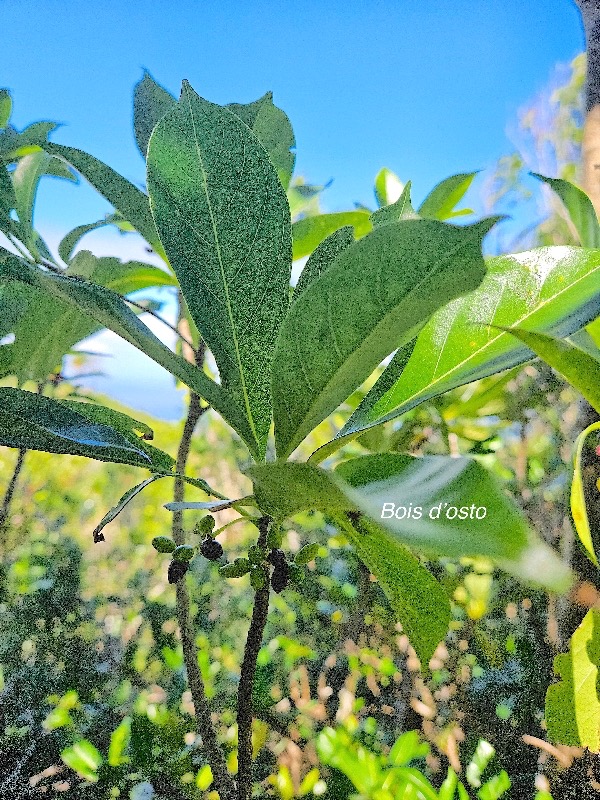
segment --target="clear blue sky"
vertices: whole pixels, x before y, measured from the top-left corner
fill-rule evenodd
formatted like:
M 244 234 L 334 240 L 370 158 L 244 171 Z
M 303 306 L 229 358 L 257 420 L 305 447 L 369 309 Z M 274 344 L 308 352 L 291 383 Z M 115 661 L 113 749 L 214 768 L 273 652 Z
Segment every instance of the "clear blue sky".
M 96 4 L 72 0 L 0 0 L 3 37 L 0 53 L 0 82 L 14 93 L 14 123 L 20 128 L 38 119 L 58 120 L 65 125 L 53 134 L 53 140 L 88 150 L 137 183 L 144 181 L 144 166 L 134 142 L 132 128 L 132 88 L 145 69 L 176 95 L 183 77 L 202 95 L 217 103 L 252 101 L 269 89 L 294 124 L 297 141 L 297 172 L 313 183 L 333 182 L 322 198 L 326 211 L 351 207 L 355 201 L 373 205 L 372 180 L 381 166 L 392 168 L 405 181 L 412 178 L 416 202 L 439 180 L 453 173 L 489 168 L 499 156 L 511 149 L 504 130 L 519 108 L 544 86 L 555 62 L 568 61 L 583 49 L 583 35 L 573 0 L 411 0 L 359 1 L 306 0 L 302 3 L 278 2 L 140 0 L 131 4 L 109 0 Z M 52 243 L 72 226 L 96 219 L 110 209 L 90 188 L 47 179 L 40 192 L 37 225 Z

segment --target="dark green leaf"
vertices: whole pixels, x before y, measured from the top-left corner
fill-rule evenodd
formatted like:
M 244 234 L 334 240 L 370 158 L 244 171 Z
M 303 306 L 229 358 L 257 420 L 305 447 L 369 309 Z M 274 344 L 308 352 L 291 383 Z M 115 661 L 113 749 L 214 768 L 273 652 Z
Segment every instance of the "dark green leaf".
M 418 219 L 419 215 L 415 211 L 412 205 L 410 196 L 411 186 L 411 182 L 408 181 L 397 201 L 389 205 L 382 207 L 370 215 L 370 221 L 374 227 L 390 222 L 396 222 L 411 219 Z
M 38 122 L 29 126 L 20 133 L 10 126 L 8 126 L 0 132 L 0 160 L 6 162 L 10 162 L 14 161 L 20 157 L 36 151 L 46 144 L 49 133 L 57 127 L 57 124 L 52 122 Z
M 455 207 L 463 197 L 470 186 L 477 172 L 458 174 L 442 181 L 434 187 L 419 207 L 418 213 L 421 217 L 441 220 L 445 220 L 472 212 L 467 209 L 455 211 Z
M 151 460 L 141 447 L 135 444 L 113 428 L 103 424 L 92 422 L 86 417 L 60 402 L 34 393 L 8 388 L 0 388 L 0 444 L 4 446 L 37 450 L 53 453 L 79 455 L 99 460 L 151 468 Z
M 243 407 L 260 451 L 264 452 L 271 420 L 270 375 L 275 339 L 288 304 L 291 258 L 289 210 L 285 193 L 263 147 L 244 123 L 234 114 L 199 97 L 186 82 L 179 104 L 162 119 L 152 134 L 148 151 L 148 180 L 152 209 L 160 235 L 194 320 L 217 362 L 223 388 Z
M 294 260 L 310 255 L 326 238 L 339 229 L 345 226 L 352 226 L 354 230 L 354 236 L 359 239 L 372 229 L 372 225 L 369 219 L 369 212 L 363 211 L 349 211 L 329 214 L 322 214 L 306 217 L 294 223 L 292 227 L 293 243 L 293 256 Z
M 580 189 L 566 180 L 550 178 L 533 172 L 529 174 L 548 184 L 562 201 L 577 232 L 582 246 L 589 248 L 600 248 L 600 226 L 594 206 L 588 196 Z
M 5 251 L 0 256 L 0 280 L 14 280 L 30 285 L 46 294 L 66 301 L 81 311 L 88 313 L 98 324 L 111 330 L 135 346 L 209 402 L 236 430 L 255 455 L 256 451 L 253 436 L 245 417 L 233 398 L 226 396 L 220 386 L 215 383 L 203 372 L 169 350 L 137 317 L 128 307 L 121 297 L 108 289 L 89 282 L 61 276 L 39 269 Z
M 351 246 L 354 241 L 353 230 L 351 226 L 346 226 L 334 232 L 323 241 L 319 245 L 310 256 L 301 273 L 293 295 L 293 303 L 297 300 L 302 292 L 315 280 L 332 265 L 336 257 L 344 250 Z
M 152 131 L 165 114 L 176 104 L 176 100 L 170 93 L 154 80 L 148 72 L 144 72 L 143 78 L 134 86 L 133 106 L 134 132 L 137 144 L 142 154 L 146 158 L 148 144 Z
M 53 143 L 45 143 L 44 148 L 47 152 L 62 159 L 73 167 L 112 204 L 149 244 L 155 252 L 164 257 L 164 251 L 157 234 L 150 210 L 148 198 L 143 192 L 114 170 L 99 160 L 81 150 Z
M 273 104 L 272 92 L 267 92 L 264 96 L 252 103 L 246 104 L 230 104 L 226 107 L 239 117 L 253 132 L 261 142 L 276 169 L 281 182 L 286 190 L 289 186 L 295 163 L 295 154 L 292 150 L 296 144 L 292 127 L 289 119 L 283 111 Z
M 75 248 L 82 237 L 92 231 L 110 224 L 109 217 L 95 222 L 78 226 L 65 235 L 58 245 L 58 253 L 60 257 L 65 263 L 69 263 L 72 257 Z
M 339 254 L 331 267 L 312 284 L 291 307 L 279 334 L 273 370 L 273 396 L 276 441 L 279 457 L 289 455 L 304 438 L 363 382 L 387 355 L 411 341 L 436 310 L 458 296 L 477 288 L 485 273 L 480 242 L 498 218 L 490 218 L 473 225 L 460 228 L 431 220 L 413 220 L 383 225 Z
M 6 127 L 9 121 L 12 111 L 12 100 L 9 91 L 6 89 L 0 89 L 0 130 Z

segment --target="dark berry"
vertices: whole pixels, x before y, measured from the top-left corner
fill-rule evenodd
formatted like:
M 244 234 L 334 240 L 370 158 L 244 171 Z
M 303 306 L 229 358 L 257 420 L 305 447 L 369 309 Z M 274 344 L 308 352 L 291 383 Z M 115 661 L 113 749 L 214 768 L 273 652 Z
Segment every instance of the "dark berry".
M 220 543 L 211 537 L 207 537 L 201 542 L 200 551 L 203 556 L 209 560 L 214 561 L 218 560 L 223 554 L 223 548 Z
M 279 593 L 286 588 L 289 582 L 289 568 L 286 562 L 284 561 L 277 564 L 271 577 L 271 588 L 277 593 Z
M 189 562 L 174 560 L 170 562 L 168 569 L 168 582 L 171 584 L 175 584 L 181 580 L 189 568 Z
M 280 564 L 285 564 L 285 554 L 283 550 L 279 549 L 272 549 L 269 554 L 268 559 L 270 563 L 276 567 Z

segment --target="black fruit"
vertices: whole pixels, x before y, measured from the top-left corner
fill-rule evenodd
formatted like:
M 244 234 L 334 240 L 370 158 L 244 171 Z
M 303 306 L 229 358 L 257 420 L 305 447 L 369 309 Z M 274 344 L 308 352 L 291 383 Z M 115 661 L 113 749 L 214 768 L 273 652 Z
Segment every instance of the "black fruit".
M 284 550 L 278 549 L 272 549 L 269 554 L 268 559 L 270 563 L 276 567 L 281 564 L 285 564 L 286 563 Z
M 189 562 L 174 560 L 170 562 L 168 569 L 168 582 L 171 584 L 175 584 L 181 580 L 189 568 Z
M 279 593 L 288 586 L 289 580 L 289 568 L 286 562 L 284 561 L 276 565 L 271 578 L 271 586 L 274 592 Z
M 223 548 L 220 543 L 211 537 L 207 537 L 201 542 L 200 551 L 203 556 L 209 560 L 214 561 L 218 560 L 223 554 Z

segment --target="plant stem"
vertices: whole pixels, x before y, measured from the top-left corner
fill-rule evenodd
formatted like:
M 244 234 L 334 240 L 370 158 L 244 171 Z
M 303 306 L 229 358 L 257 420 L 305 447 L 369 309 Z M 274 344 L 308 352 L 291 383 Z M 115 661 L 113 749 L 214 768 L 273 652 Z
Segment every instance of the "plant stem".
M 15 492 L 18 479 L 23 467 L 25 455 L 27 451 L 24 447 L 19 450 L 17 459 L 10 482 L 7 487 L 0 510 L 0 532 L 3 530 L 8 520 L 10 505 Z
M 223 800 L 235 800 L 235 784 L 228 772 L 224 755 L 218 742 L 216 732 L 212 722 L 201 672 L 199 668 L 196 648 L 190 616 L 190 601 L 185 578 L 176 583 L 176 607 L 188 683 L 194 706 L 197 729 L 201 736 L 204 749 L 213 774 L 214 783 Z M 190 450 L 192 435 L 199 420 L 209 407 L 202 407 L 199 396 L 191 391 L 188 410 L 176 460 L 176 472 L 180 475 L 184 474 Z M 173 538 L 178 545 L 185 544 L 185 535 L 183 527 L 183 511 L 173 511 L 172 532 Z M 184 498 L 185 482 L 182 477 L 176 477 L 174 483 L 174 502 L 181 502 Z M 204 356 L 204 349 L 202 345 L 196 353 L 196 364 L 201 367 Z
M 253 713 L 252 694 L 258 654 L 261 646 L 268 615 L 269 597 L 269 585 L 267 582 L 264 588 L 256 589 L 251 621 L 246 641 L 239 681 L 237 718 L 238 730 L 238 772 L 237 776 L 238 792 L 238 800 L 249 800 L 252 795 L 252 750 L 251 737 Z M 266 548 L 268 530 L 272 522 L 271 517 L 263 516 L 255 522 L 259 528 L 258 547 Z

